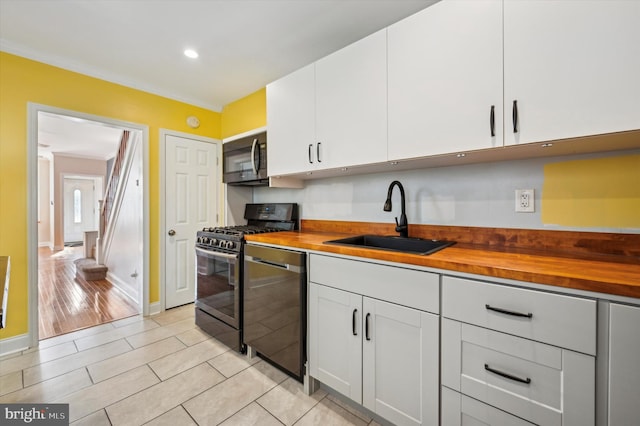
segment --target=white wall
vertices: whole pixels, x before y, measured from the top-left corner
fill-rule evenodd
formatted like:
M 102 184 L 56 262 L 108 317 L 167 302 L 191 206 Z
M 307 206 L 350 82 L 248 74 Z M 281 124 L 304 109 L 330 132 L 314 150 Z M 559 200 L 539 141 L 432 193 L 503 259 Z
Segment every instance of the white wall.
M 38 159 L 38 245 L 43 246 L 52 247 L 50 220 L 51 201 L 50 190 L 50 160 L 40 157 Z
M 255 188 L 253 196 L 253 202 L 297 202 L 301 207 L 301 219 L 377 222 L 393 222 L 400 212 L 399 190 L 394 189 L 392 213 L 384 212 L 383 208 L 389 184 L 394 180 L 398 180 L 404 185 L 407 201 L 407 216 L 410 224 L 417 224 L 542 229 L 556 229 L 607 232 L 640 233 L 640 229 L 618 229 L 602 228 L 574 229 L 543 224 L 541 220 L 540 198 L 544 176 L 543 171 L 544 164 L 568 160 L 622 155 L 623 152 L 581 155 L 445 167 L 389 173 L 349 176 L 306 181 L 305 189 Z M 526 189 L 535 188 L 536 211 L 532 213 L 514 213 L 515 189 Z
M 114 220 L 113 236 L 109 250 L 105 255 L 105 265 L 109 268 L 108 277 L 111 282 L 128 295 L 140 306 L 142 306 L 143 258 L 142 236 L 143 212 L 143 184 L 142 151 L 141 144 L 137 138 L 130 141 L 135 144 L 135 151 L 123 195 L 122 203 L 118 211 L 118 215 Z

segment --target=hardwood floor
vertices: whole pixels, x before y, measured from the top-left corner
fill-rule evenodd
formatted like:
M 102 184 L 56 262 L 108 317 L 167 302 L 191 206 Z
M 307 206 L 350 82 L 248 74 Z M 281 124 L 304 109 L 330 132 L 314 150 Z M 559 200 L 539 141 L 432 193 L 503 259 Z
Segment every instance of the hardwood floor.
M 87 281 L 75 278 L 75 266 L 73 261 L 83 256 L 83 246 L 78 247 L 65 247 L 63 251 L 53 252 L 48 248 L 39 248 L 38 254 L 39 266 L 39 335 L 41 340 L 73 331 L 109 322 L 139 314 L 137 308 L 132 301 L 121 293 L 107 280 Z

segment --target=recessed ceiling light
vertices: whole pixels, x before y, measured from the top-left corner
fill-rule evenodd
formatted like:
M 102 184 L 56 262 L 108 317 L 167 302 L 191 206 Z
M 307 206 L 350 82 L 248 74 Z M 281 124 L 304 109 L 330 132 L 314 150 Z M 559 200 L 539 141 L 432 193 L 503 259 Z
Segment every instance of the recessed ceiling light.
M 191 49 L 187 49 L 184 51 L 184 55 L 188 57 L 193 59 L 198 58 L 199 55 L 195 50 Z

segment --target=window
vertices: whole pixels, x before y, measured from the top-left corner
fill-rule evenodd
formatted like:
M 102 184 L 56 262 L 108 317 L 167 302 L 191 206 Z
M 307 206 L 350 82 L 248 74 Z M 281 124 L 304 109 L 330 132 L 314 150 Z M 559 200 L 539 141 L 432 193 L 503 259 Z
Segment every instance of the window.
M 82 221 L 82 207 L 81 192 L 78 188 L 73 191 L 74 213 L 74 223 L 81 223 Z

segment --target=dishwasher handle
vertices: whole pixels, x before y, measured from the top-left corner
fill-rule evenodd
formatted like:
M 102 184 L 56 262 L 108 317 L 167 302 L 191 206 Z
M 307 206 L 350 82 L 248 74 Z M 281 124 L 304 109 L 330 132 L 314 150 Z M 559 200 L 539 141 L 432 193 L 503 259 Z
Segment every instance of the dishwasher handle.
M 263 258 L 256 257 L 245 254 L 244 258 L 246 262 L 247 261 L 256 263 L 266 265 L 280 269 L 287 270 L 292 272 L 299 273 L 304 272 L 304 267 L 285 263 L 280 263 L 263 259 Z

